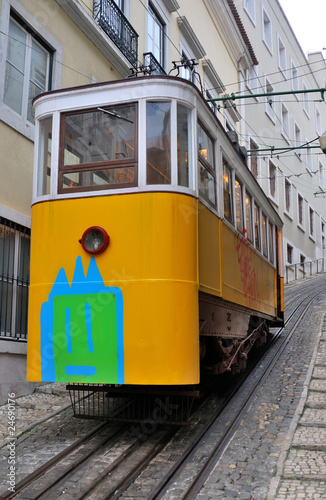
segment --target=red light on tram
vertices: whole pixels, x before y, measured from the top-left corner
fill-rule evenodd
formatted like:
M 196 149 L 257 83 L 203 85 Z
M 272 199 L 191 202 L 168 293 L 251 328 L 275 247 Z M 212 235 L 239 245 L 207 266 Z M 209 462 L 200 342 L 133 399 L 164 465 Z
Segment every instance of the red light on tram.
M 93 255 L 99 254 L 103 252 L 107 247 L 110 241 L 110 237 L 104 229 L 98 226 L 92 226 L 85 230 L 82 237 L 79 241 L 85 251 Z

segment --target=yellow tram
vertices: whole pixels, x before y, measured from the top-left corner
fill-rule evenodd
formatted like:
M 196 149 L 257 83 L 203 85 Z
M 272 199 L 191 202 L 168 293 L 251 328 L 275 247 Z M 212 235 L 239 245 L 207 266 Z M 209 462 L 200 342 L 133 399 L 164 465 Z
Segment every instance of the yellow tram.
M 32 211 L 31 274 L 29 315 L 27 376 L 30 381 L 54 381 L 70 383 L 167 386 L 199 384 L 202 368 L 217 374 L 226 370 L 241 371 L 252 344 L 264 342 L 269 324 L 283 323 L 282 222 L 246 165 L 244 151 L 236 147 L 196 87 L 182 78 L 153 76 L 123 80 L 45 93 L 35 99 L 36 128 L 34 193 Z

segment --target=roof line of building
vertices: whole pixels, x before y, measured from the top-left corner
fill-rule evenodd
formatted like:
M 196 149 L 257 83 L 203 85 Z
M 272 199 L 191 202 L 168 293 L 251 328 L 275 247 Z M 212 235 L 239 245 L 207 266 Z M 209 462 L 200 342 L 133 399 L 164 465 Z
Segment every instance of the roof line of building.
M 256 56 L 253 48 L 248 36 L 241 19 L 237 9 L 233 0 L 227 0 L 229 6 L 239 29 L 241 35 L 245 44 L 246 45 L 251 57 L 254 66 L 259 64 L 259 62 Z

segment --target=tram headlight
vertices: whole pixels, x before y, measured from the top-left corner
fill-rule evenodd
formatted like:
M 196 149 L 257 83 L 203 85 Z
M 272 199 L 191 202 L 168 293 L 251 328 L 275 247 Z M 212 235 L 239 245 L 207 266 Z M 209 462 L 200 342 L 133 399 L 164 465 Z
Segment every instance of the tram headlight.
M 85 251 L 93 255 L 102 253 L 107 247 L 109 243 L 110 238 L 106 231 L 102 228 L 98 226 L 92 226 L 85 230 L 82 237 L 79 241 Z

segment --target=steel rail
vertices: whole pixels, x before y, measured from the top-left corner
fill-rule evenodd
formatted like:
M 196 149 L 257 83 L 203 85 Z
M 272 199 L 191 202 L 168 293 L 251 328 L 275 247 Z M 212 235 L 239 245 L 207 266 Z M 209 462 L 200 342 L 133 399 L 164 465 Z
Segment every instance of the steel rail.
M 110 422 L 105 422 L 97 426 L 84 436 L 77 440 L 58 454 L 38 468 L 30 474 L 29 474 L 15 485 L 15 492 L 8 490 L 0 494 L 0 499 L 5 498 L 13 498 L 19 494 L 22 490 L 26 488 L 42 475 L 44 474 L 59 462 L 70 454 L 74 451 L 80 446 L 84 443 L 89 440 L 95 435 L 100 432 L 105 428 L 113 424 Z

